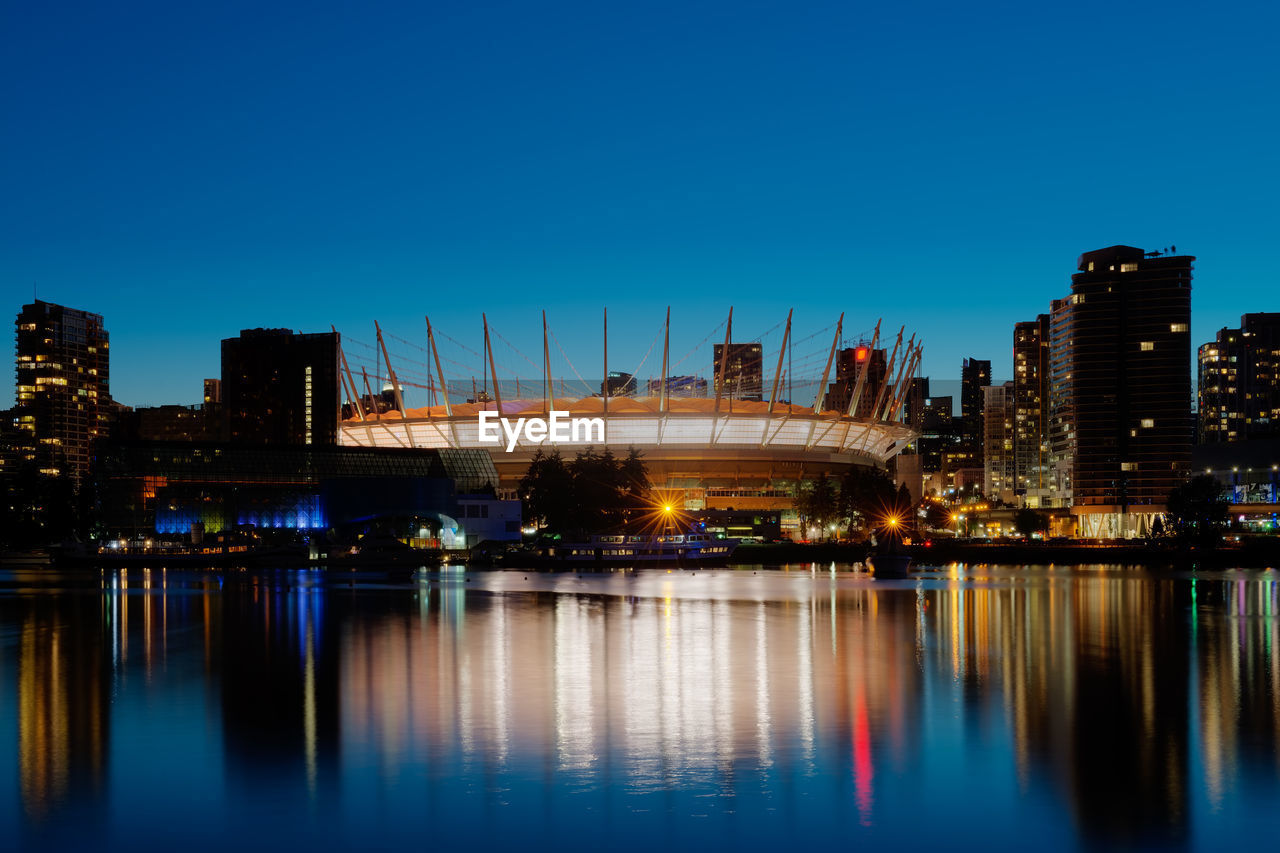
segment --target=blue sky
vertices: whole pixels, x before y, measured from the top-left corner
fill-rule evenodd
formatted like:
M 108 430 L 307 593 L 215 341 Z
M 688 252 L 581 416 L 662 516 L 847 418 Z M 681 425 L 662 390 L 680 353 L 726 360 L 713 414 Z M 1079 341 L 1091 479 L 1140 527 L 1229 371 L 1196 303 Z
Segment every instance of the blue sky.
M 422 316 L 478 349 L 480 311 L 535 361 L 541 344 L 538 309 L 547 308 L 559 340 L 582 373 L 598 374 L 600 308 L 611 309 L 611 368 L 639 362 L 669 303 L 673 307 L 673 352 L 694 347 L 735 305 L 735 329 L 748 336 L 772 327 L 794 306 L 800 335 L 829 325 L 843 309 L 848 330 L 868 330 L 879 316 L 924 335 L 924 374 L 954 379 L 964 355 L 993 359 L 996 376 L 1009 375 L 1012 326 L 1067 292 L 1078 253 L 1117 243 L 1196 254 L 1193 335 L 1198 344 L 1246 311 L 1280 310 L 1275 262 L 1280 176 L 1280 61 L 1272 43 L 1280 14 L 1269 4 L 1217 3 L 1203 9 L 1167 4 L 545 3 L 207 3 L 23 4 L 2 2 L 0 97 L 6 126 L 0 170 L 0 294 L 11 316 L 32 296 L 104 313 L 112 338 L 112 395 L 131 405 L 197 401 L 202 377 L 219 375 L 219 340 L 250 326 L 279 326 L 372 339 L 372 320 L 410 341 L 423 338 Z M 0 385 L 0 407 L 12 404 L 12 380 Z

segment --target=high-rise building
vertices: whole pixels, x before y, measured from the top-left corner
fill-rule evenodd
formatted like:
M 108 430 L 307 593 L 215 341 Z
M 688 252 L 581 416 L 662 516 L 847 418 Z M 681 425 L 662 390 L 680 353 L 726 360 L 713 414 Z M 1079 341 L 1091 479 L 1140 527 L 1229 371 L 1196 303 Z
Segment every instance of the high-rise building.
M 222 340 L 222 390 L 231 441 L 239 444 L 335 445 L 340 402 L 338 371 L 339 338 L 337 333 L 296 334 L 286 329 L 254 329 L 242 331 L 239 337 Z
M 1251 313 L 1242 316 L 1240 327 L 1236 329 L 1223 328 L 1218 332 L 1214 341 L 1200 346 L 1198 354 L 1198 404 L 1200 442 L 1208 444 L 1280 437 L 1280 313 Z
M 989 386 L 982 389 L 984 398 L 983 425 L 984 493 L 990 499 L 1012 503 L 1015 493 L 1015 397 L 1015 382 L 1006 382 L 1001 385 Z
M 924 402 L 920 430 L 922 435 L 918 441 L 919 449 L 922 459 L 922 472 L 928 474 L 942 472 L 944 468 L 944 454 L 959 438 L 955 431 L 953 413 L 953 398 L 949 396 L 927 398 Z
M 1014 376 L 1013 385 L 1014 435 L 1013 443 L 1014 465 L 1014 493 L 1020 505 L 1036 508 L 1047 505 L 1051 494 L 1048 442 L 1048 396 L 1050 317 L 1042 313 L 1036 320 L 1016 323 L 1014 333 L 1013 356 Z
M 762 345 L 758 343 L 729 343 L 726 358 L 723 344 L 713 344 L 714 374 L 714 386 L 721 395 L 732 400 L 742 400 L 761 401 L 763 393 L 763 354 Z
M 866 344 L 838 350 L 835 361 L 836 379 L 829 386 L 823 405 L 825 409 L 844 412 L 848 411 L 857 387 L 857 381 L 865 365 L 867 375 L 852 414 L 856 417 L 869 418 L 886 380 L 887 368 L 887 355 L 884 349 L 873 349 Z M 886 402 L 881 399 L 881 409 Z
M 112 416 L 109 392 L 109 340 L 100 315 L 38 300 L 23 307 L 16 320 L 17 388 L 14 416 L 19 430 L 19 454 L 23 461 L 35 461 L 41 473 L 48 476 L 68 476 L 78 483 L 89 473 L 97 438 L 104 436 Z
M 203 404 L 207 406 L 211 404 L 220 404 L 222 401 L 222 391 L 221 380 L 216 378 L 207 378 L 203 380 Z
M 1072 490 L 1072 468 L 1075 451 L 1075 420 L 1071 390 L 1073 341 L 1071 319 L 1072 301 L 1069 297 L 1052 301 L 1050 314 L 1048 403 L 1049 415 L 1048 437 L 1050 474 L 1050 491 L 1049 506 L 1063 508 L 1071 506 Z
M 610 371 L 607 377 L 601 384 L 601 396 L 607 392 L 609 397 L 620 396 L 634 396 L 637 385 L 635 377 L 630 373 L 615 371 Z
M 1078 517 L 1081 536 L 1106 538 L 1142 535 L 1166 508 L 1167 495 L 1179 482 L 1190 464 L 1193 426 L 1191 411 L 1190 342 L 1191 281 L 1194 257 L 1171 255 L 1125 246 L 1115 246 L 1080 255 L 1077 273 L 1072 276 L 1070 397 L 1075 427 L 1072 512 Z
M 910 377 L 904 401 L 903 414 L 903 421 L 914 430 L 918 432 L 922 430 L 925 416 L 925 410 L 930 398 L 930 392 L 929 377 Z
M 967 358 L 962 363 L 961 388 L 961 403 L 963 450 L 968 453 L 970 466 L 979 468 L 983 467 L 983 417 L 985 402 L 983 389 L 991 385 L 991 361 Z

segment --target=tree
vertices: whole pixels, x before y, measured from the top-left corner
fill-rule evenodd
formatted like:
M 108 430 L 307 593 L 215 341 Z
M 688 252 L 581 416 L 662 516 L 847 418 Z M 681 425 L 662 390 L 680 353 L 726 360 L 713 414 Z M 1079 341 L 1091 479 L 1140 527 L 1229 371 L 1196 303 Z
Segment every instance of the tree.
M 895 492 L 892 480 L 884 470 L 865 466 L 854 466 L 847 471 L 842 478 L 840 492 L 840 508 L 842 517 L 846 520 L 851 536 L 855 530 L 866 531 L 872 529 L 879 519 L 893 511 L 895 507 Z
M 928 499 L 923 502 L 924 517 L 925 525 L 928 529 L 941 530 L 952 528 L 951 513 L 941 501 L 934 499 Z
M 620 461 L 608 448 L 601 454 L 588 447 L 567 464 L 556 450 L 546 455 L 539 449 L 519 485 L 519 493 L 524 505 L 525 516 L 551 532 L 564 533 L 583 531 L 592 532 L 613 529 L 625 523 L 641 511 L 648 486 L 647 470 L 640 453 L 633 448 L 626 459 Z
M 1227 520 L 1228 503 L 1221 483 L 1211 475 L 1199 474 L 1172 490 L 1167 498 L 1169 526 L 1174 534 L 1186 542 L 1212 547 L 1220 542 Z
M 572 476 L 558 450 L 545 454 L 540 448 L 536 453 L 518 487 L 526 519 L 546 528 L 557 531 L 565 529 L 572 520 L 574 497 L 572 493 Z
M 41 473 L 36 462 L 27 460 L 0 478 L 0 546 L 18 548 L 40 547 L 61 542 L 75 537 L 80 518 L 78 493 L 70 476 L 50 476 Z
M 839 495 L 833 483 L 824 472 L 820 477 L 804 486 L 797 498 L 797 510 L 807 527 L 811 525 L 820 528 L 819 538 L 829 538 L 828 524 L 837 523 L 841 516 Z
M 1036 532 L 1043 532 L 1049 530 L 1049 520 L 1047 516 L 1027 507 L 1018 510 L 1014 518 L 1015 528 L 1021 535 L 1029 537 Z
M 645 463 L 641 451 L 634 447 L 630 447 L 627 456 L 620 464 L 620 473 L 621 479 L 625 484 L 629 505 L 627 509 L 628 520 L 640 513 L 647 503 L 650 484 Z

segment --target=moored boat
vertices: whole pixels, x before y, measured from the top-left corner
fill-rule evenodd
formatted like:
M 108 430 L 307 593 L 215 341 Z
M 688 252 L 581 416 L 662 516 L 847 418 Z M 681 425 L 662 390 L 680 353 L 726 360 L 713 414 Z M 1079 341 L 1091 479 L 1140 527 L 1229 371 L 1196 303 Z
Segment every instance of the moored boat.
M 909 554 L 901 553 L 874 553 L 869 556 L 867 561 L 871 568 L 874 577 L 880 579 L 896 579 L 907 578 L 912 559 Z

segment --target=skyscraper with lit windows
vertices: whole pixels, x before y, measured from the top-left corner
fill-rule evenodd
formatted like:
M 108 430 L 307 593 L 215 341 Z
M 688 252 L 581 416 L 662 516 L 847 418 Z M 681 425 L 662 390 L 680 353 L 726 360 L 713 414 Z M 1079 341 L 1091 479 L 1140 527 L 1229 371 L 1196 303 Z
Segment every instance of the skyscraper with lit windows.
M 105 434 L 111 415 L 109 388 L 109 339 L 101 315 L 38 300 L 23 307 L 16 320 L 16 401 L 14 416 L 19 433 L 19 463 L 35 461 L 44 476 L 66 476 L 78 483 L 89 474 L 96 441 Z
M 1050 495 L 1050 472 L 1048 446 L 1048 396 L 1050 317 L 1042 313 L 1036 320 L 1016 323 L 1014 333 L 1013 358 L 1014 371 L 1013 388 L 1013 490 L 1019 504 L 1031 507 L 1047 506 Z
M 1217 334 L 1215 340 L 1200 347 L 1198 354 L 1198 404 L 1200 442 L 1210 444 L 1280 437 L 1280 313 L 1245 313 L 1238 329 L 1223 328 Z
M 1191 411 L 1190 340 L 1191 283 L 1194 258 L 1124 246 L 1114 246 L 1080 255 L 1072 280 L 1070 317 L 1071 363 L 1068 391 L 1075 430 L 1072 482 L 1072 513 L 1077 516 L 1080 534 L 1094 539 L 1143 535 L 1166 508 L 1167 495 L 1182 479 L 1190 465 L 1193 424 Z

